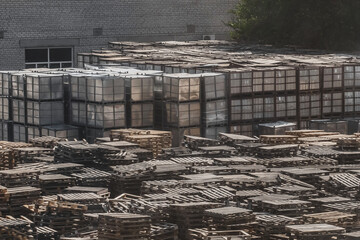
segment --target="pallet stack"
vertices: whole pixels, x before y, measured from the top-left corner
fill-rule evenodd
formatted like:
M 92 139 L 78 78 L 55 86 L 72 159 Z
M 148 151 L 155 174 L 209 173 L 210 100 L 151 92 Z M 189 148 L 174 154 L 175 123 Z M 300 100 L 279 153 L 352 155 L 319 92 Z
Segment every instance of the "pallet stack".
M 189 234 L 188 229 L 199 228 L 205 227 L 203 221 L 203 217 L 205 210 L 219 207 L 220 205 L 216 203 L 205 202 L 201 202 L 193 203 L 189 202 L 191 203 L 171 204 L 172 211 L 171 218 L 172 216 L 171 222 L 176 223 L 179 227 L 179 239 L 191 239 Z
M 99 217 L 99 229 L 98 227 L 99 240 L 118 240 L 131 239 L 146 240 L 150 239 L 151 225 L 151 220 L 149 216 L 136 214 L 120 213 L 108 213 L 106 214 L 100 214 Z
M 87 211 L 87 207 L 84 205 L 72 203 L 63 202 L 49 201 L 44 203 L 40 205 L 36 205 L 35 213 L 36 213 L 34 217 L 35 221 L 43 226 L 49 227 L 55 230 L 60 234 L 73 233 L 84 227 L 85 221 L 84 223 L 83 214 Z M 40 209 L 44 208 L 44 210 Z

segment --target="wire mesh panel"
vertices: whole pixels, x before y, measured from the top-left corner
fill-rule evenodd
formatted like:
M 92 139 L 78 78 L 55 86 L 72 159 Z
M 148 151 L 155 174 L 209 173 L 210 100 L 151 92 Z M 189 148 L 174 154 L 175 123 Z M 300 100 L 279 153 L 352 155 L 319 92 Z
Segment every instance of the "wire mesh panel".
M 9 96 L 9 89 L 11 78 L 11 72 L 1 71 L 0 72 L 0 95 L 5 96 Z
M 0 120 L 9 120 L 9 100 L 10 99 L 4 97 L 0 98 Z
M 181 73 L 177 74 L 163 74 L 163 96 L 164 100 L 185 101 L 195 101 L 200 99 L 200 79 L 201 75 L 197 74 L 192 74 Z
M 41 135 L 41 129 L 39 127 L 33 126 L 29 126 L 25 127 L 27 128 L 27 140 L 31 139 L 32 138 L 40 137 Z
M 336 93 L 325 93 L 324 92 L 322 102 L 323 100 L 323 106 L 322 110 L 323 114 L 337 114 L 342 113 L 342 110 L 343 94 L 340 92 Z
M 253 99 L 249 98 L 247 99 L 242 99 L 232 100 L 231 103 L 231 121 L 249 120 L 253 119 Z M 263 106 L 261 103 L 261 107 Z
M 43 102 L 27 101 L 26 105 L 27 107 L 27 124 L 38 125 L 44 125 L 63 124 L 64 122 L 64 103 L 62 102 Z
M 313 117 L 320 116 L 321 112 L 320 105 L 320 94 L 301 94 L 299 98 L 300 104 L 299 103 L 300 109 L 300 117 L 303 118 Z
M 132 103 L 131 106 L 131 127 L 150 127 L 154 125 L 154 104 L 152 103 Z
M 273 92 L 275 89 L 275 71 L 271 70 L 272 71 L 264 71 L 263 75 L 264 79 L 264 92 Z
M 8 122 L 4 121 L 0 121 L 0 140 L 7 141 L 9 140 L 8 135 L 9 137 L 8 130 Z
M 126 125 L 125 114 L 125 106 L 123 103 L 115 104 L 102 104 L 90 103 L 88 104 L 87 105 L 87 125 L 91 127 L 104 128 L 114 128 L 119 127 L 117 128 L 125 127 Z
M 205 99 L 214 99 L 225 98 L 226 94 L 226 84 L 225 79 L 226 79 L 224 74 L 212 73 L 203 73 L 202 76 L 204 80 L 205 91 L 204 94 Z
M 196 126 L 200 126 L 200 120 L 201 116 L 200 107 L 200 103 L 198 102 L 180 103 L 176 103 L 169 102 L 165 103 L 166 112 L 166 116 L 165 125 L 170 126 L 183 127 Z
M 349 88 L 360 87 L 360 66 L 344 66 L 344 86 L 345 88 Z
M 153 101 L 154 99 L 154 92 L 155 78 L 151 76 L 132 75 L 134 76 L 126 76 L 125 79 L 126 83 L 128 87 L 129 91 L 127 91 L 130 96 L 130 100 L 135 102 L 144 101 Z
M 230 75 L 230 94 L 233 95 L 244 93 L 252 93 L 252 72 L 248 71 L 249 72 L 237 72 L 239 73 L 231 72 Z
M 96 102 L 119 102 L 125 100 L 125 81 L 122 77 L 108 76 L 94 76 L 90 77 L 86 77 L 87 91 L 87 101 Z
M 82 126 L 86 126 L 87 122 L 86 117 L 87 119 L 87 114 L 86 103 L 82 102 L 76 102 L 72 101 L 71 104 L 71 124 L 79 125 Z
M 205 108 L 203 113 L 205 124 L 205 126 L 216 125 L 222 125 L 227 124 L 228 118 L 228 114 L 227 101 L 225 100 L 213 100 L 215 101 L 210 101 L 206 102 L 206 110 Z
M 360 91 L 345 91 L 344 95 L 345 99 L 344 98 L 345 106 L 345 111 L 346 113 L 350 113 L 359 112 L 360 110 Z
M 214 127 L 209 127 L 205 129 L 205 133 L 204 137 L 207 138 L 216 139 L 219 133 L 222 132 L 227 132 L 227 127 L 225 126 L 212 126 Z
M 236 125 L 231 125 L 230 128 L 230 133 L 238 134 L 248 136 L 253 136 L 253 125 L 251 124 L 238 124 Z
M 41 129 L 41 132 L 42 136 L 51 136 L 66 139 L 70 140 L 79 139 L 79 136 L 80 130 L 78 127 L 69 125 L 53 125 L 51 126 L 46 126 Z
M 15 97 L 20 98 L 24 98 L 25 96 L 25 86 L 24 77 L 23 73 L 19 72 L 21 73 L 12 74 L 11 76 L 12 92 L 12 96 Z
M 323 84 L 323 88 L 326 89 L 341 88 L 343 84 L 342 69 L 342 67 L 330 67 L 328 68 L 324 68 Z
M 319 69 L 301 69 L 303 70 L 299 70 L 300 91 L 313 90 L 319 90 L 320 88 L 320 74 Z
M 274 118 L 275 116 L 275 104 L 274 97 L 267 97 L 265 98 L 264 99 L 264 118 Z
M 296 115 L 296 95 L 290 95 L 288 96 L 280 96 L 276 97 L 276 117 L 295 117 Z
M 63 75 L 47 74 L 28 74 L 25 76 L 26 84 L 26 96 L 28 99 L 39 100 L 51 100 L 62 99 L 64 98 L 63 79 Z
M 279 92 L 282 91 L 295 91 L 296 89 L 296 70 L 294 69 L 290 69 L 286 70 L 276 70 L 276 71 L 275 75 L 276 79 L 275 91 Z
M 13 108 L 13 121 L 17 123 L 21 123 L 25 124 L 26 119 L 25 112 L 25 101 L 16 99 L 14 99 L 12 100 Z
M 70 76 L 71 95 L 71 98 L 75 100 L 81 100 L 85 101 L 87 96 L 86 91 L 87 93 L 86 84 L 86 76 L 85 74 L 77 73 L 71 73 Z
M 26 142 L 27 139 L 26 130 L 25 126 L 20 124 L 13 124 L 13 133 L 14 141 L 17 142 Z

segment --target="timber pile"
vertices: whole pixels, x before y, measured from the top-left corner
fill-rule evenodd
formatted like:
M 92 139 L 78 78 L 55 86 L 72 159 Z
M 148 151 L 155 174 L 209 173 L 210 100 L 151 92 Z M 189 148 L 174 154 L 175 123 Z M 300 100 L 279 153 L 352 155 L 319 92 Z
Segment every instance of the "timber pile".
M 286 226 L 286 229 L 290 240 L 295 240 L 316 239 L 321 239 L 328 240 L 333 239 L 333 237 L 341 234 L 345 232 L 345 229 L 343 228 L 328 224 L 306 224 L 302 225 L 296 225 Z
M 167 148 L 171 147 L 172 139 L 171 132 L 165 131 L 152 130 L 130 129 L 120 129 L 116 130 L 111 130 L 110 137 L 111 141 L 117 140 L 121 141 L 125 141 L 137 144 L 142 148 L 144 148 L 153 152 L 153 157 L 157 157 L 161 152 L 163 148 Z
M 197 203 L 187 203 L 175 204 L 171 205 L 172 211 L 171 217 L 172 217 L 171 221 L 175 223 L 179 226 L 179 235 L 180 239 L 191 239 L 189 235 L 191 234 L 187 231 L 190 229 L 197 228 L 201 228 L 205 226 L 203 222 L 203 217 L 205 210 L 221 206 L 219 204 L 207 202 L 199 202 Z
M 45 201 L 38 205 L 35 205 L 35 213 L 34 217 L 35 221 L 43 226 L 49 227 L 55 230 L 61 234 L 73 233 L 84 227 L 85 221 L 84 223 L 83 214 L 87 211 L 87 207 L 84 205 L 66 202 L 59 202 L 55 201 Z
M 109 213 L 105 214 L 99 214 L 99 226 L 98 230 L 99 240 L 124 240 L 131 239 L 146 240 L 150 239 L 151 227 L 151 220 L 149 216 L 136 214 L 118 213 Z
M 65 188 L 72 186 L 75 182 L 75 179 L 61 174 L 48 174 L 46 175 L 40 175 L 39 178 L 39 184 L 43 194 L 46 195 L 50 195 L 54 194 L 61 193 L 63 192 Z
M 44 137 L 39 137 L 30 139 L 29 142 L 30 143 L 35 147 L 51 148 L 51 149 L 55 147 L 59 141 L 64 141 L 64 139 L 51 136 L 42 136 Z
M 0 235 L 2 240 L 26 239 L 36 239 L 37 235 L 35 227 L 33 222 L 28 219 L 24 218 L 16 218 L 9 216 L 5 217 L 7 218 L 0 217 Z

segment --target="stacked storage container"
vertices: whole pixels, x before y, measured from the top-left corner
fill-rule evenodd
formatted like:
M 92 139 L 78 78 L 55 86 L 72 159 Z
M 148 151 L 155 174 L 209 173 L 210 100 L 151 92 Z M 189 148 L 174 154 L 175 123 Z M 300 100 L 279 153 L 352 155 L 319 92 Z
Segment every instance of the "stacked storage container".
M 201 75 L 197 74 L 178 73 L 176 74 L 164 74 L 162 77 L 162 81 L 163 117 L 163 128 L 172 131 L 173 141 L 173 146 L 178 146 L 182 141 L 183 136 L 191 133 L 196 136 L 201 136 L 201 128 L 200 130 L 201 118 L 200 89 Z
M 0 140 L 9 140 L 9 128 L 12 128 L 12 123 L 10 117 L 9 104 L 10 94 L 11 72 L 0 71 L 0 76 Z
M 85 130 L 85 136 L 90 142 L 98 137 L 102 137 L 107 135 L 111 129 L 126 127 L 125 110 L 125 80 L 118 75 L 120 74 L 107 75 L 95 74 L 72 73 L 70 75 L 71 97 L 71 124 L 77 126 L 83 127 Z
M 201 99 L 202 127 L 201 136 L 208 138 L 217 138 L 219 132 L 228 132 L 228 109 L 227 88 L 226 75 L 217 73 L 203 73 L 201 80 Z
M 224 74 L 218 73 L 189 74 L 187 73 L 177 73 L 175 74 L 165 74 L 162 76 L 163 84 L 163 92 L 162 90 L 164 117 L 163 122 L 165 128 L 171 130 L 173 134 L 173 143 L 175 146 L 180 144 L 184 135 L 191 135 L 215 138 L 219 132 L 227 132 L 228 112 L 228 108 L 226 95 L 226 78 Z
M 13 141 L 27 141 L 31 138 L 41 136 L 41 128 L 45 126 L 61 124 L 64 124 L 65 109 L 64 106 L 64 77 L 63 75 L 40 73 L 28 73 L 26 74 L 19 73 L 15 74 L 12 74 L 11 83 L 12 81 L 12 99 L 11 97 L 13 128 Z
M 358 117 L 360 112 L 360 66 L 343 66 L 343 82 L 344 88 L 343 86 L 344 98 L 344 115 L 347 117 Z
M 155 76 L 137 75 L 126 75 L 121 77 L 125 80 L 126 88 L 126 96 L 127 104 L 126 113 L 127 123 L 127 127 L 138 128 L 154 128 L 154 106 L 155 96 L 154 98 Z

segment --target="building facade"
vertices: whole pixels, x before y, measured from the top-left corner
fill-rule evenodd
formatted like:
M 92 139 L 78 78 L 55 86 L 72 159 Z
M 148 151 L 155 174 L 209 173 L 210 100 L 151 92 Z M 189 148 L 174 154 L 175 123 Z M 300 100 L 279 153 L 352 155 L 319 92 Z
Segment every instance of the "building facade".
M 0 2 L 0 70 L 7 70 L 22 69 L 26 67 L 63 67 L 76 66 L 76 55 L 80 52 L 88 52 L 93 49 L 98 49 L 107 46 L 108 41 L 128 41 L 195 40 L 206 38 L 229 39 L 229 31 L 225 23 L 229 21 L 231 17 L 230 11 L 239 0 L 112 0 L 63 0 L 59 1 L 51 0 L 5 0 Z

